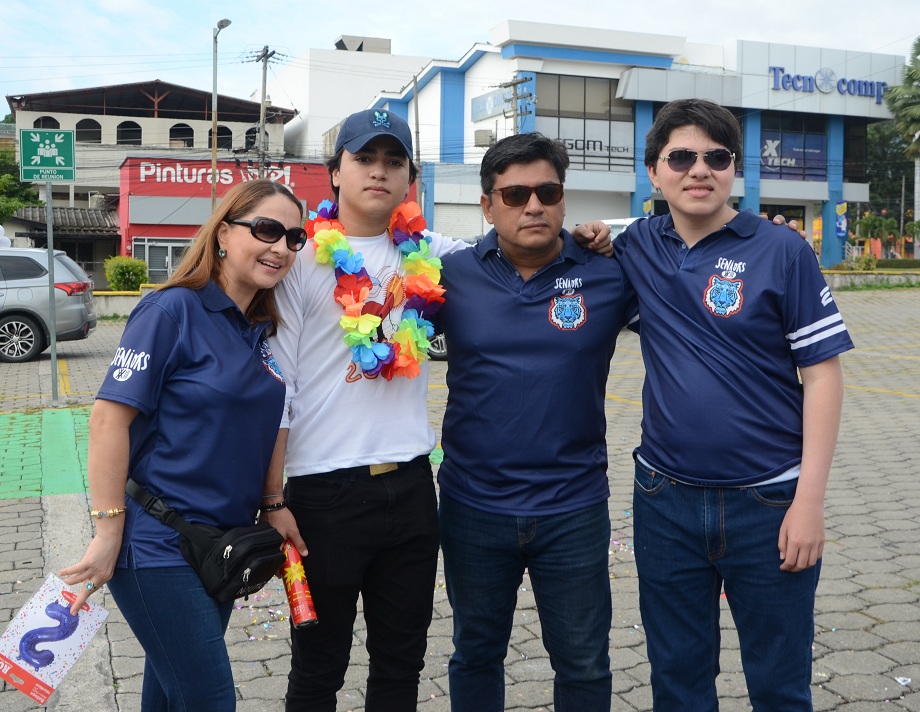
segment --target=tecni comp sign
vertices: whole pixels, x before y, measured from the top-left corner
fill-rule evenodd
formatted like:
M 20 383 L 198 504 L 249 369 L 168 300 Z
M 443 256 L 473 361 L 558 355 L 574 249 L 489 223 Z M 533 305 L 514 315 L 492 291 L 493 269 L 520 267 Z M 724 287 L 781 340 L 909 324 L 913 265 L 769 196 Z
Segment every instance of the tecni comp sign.
M 887 82 L 842 77 L 838 78 L 834 70 L 826 67 L 819 69 L 812 75 L 795 74 L 787 72 L 784 67 L 776 66 L 770 66 L 768 71 L 773 91 L 788 91 L 806 93 L 819 92 L 825 94 L 835 93 L 846 96 L 863 97 L 873 99 L 877 105 L 882 103 L 884 91 L 888 86 Z

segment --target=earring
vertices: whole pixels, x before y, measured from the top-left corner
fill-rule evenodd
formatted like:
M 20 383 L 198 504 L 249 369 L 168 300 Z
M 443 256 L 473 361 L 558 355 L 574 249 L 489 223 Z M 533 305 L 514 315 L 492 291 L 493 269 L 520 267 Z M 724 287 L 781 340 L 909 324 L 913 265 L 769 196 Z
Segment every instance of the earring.
M 220 258 L 225 258 L 227 254 L 226 249 L 225 251 L 223 248 L 219 249 L 218 254 Z

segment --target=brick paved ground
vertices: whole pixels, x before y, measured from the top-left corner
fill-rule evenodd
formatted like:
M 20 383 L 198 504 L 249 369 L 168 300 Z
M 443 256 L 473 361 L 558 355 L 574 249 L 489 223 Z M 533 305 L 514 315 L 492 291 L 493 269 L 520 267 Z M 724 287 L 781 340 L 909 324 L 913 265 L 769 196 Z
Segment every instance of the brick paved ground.
M 920 291 L 843 292 L 836 297 L 858 348 L 844 357 L 846 396 L 842 430 L 827 500 L 828 539 L 816 613 L 814 692 L 816 709 L 858 712 L 920 709 L 920 536 L 920 426 Z M 0 364 L 0 628 L 50 573 L 78 558 L 91 535 L 84 493 L 85 414 L 120 335 L 120 323 L 102 323 L 89 340 L 58 345 L 63 365 L 59 400 L 70 408 L 70 424 L 49 417 L 51 368 L 47 354 L 36 364 Z M 608 383 L 607 409 L 613 534 L 610 559 L 614 612 L 611 646 L 614 687 L 614 711 L 650 710 L 650 690 L 633 563 L 631 501 L 632 481 L 630 453 L 638 439 L 642 366 L 636 337 L 623 334 Z M 281 709 L 289 652 L 285 604 L 281 587 L 275 584 L 235 611 L 227 635 L 242 712 Z M 46 707 L 51 710 L 138 710 L 143 656 L 108 595 L 101 596 L 111 612 L 110 620 Z M 541 644 L 533 596 L 526 578 L 521 590 L 507 662 L 507 709 L 552 710 L 551 670 Z M 428 712 L 448 711 L 446 667 L 450 652 L 450 612 L 440 573 L 418 709 Z M 724 606 L 722 672 L 718 682 L 723 712 L 748 710 L 735 630 Z M 74 441 L 56 457 L 67 457 L 71 472 L 58 475 L 55 495 L 15 497 L 11 492 L 14 471 L 22 488 L 57 467 L 49 455 L 48 423 L 59 429 L 54 438 Z M 360 712 L 366 663 L 363 622 L 356 623 L 353 662 L 338 708 Z M 443 363 L 434 365 L 429 392 L 430 421 L 438 428 L 446 399 Z M 0 689 L 0 710 L 36 709 L 20 692 L 5 688 Z

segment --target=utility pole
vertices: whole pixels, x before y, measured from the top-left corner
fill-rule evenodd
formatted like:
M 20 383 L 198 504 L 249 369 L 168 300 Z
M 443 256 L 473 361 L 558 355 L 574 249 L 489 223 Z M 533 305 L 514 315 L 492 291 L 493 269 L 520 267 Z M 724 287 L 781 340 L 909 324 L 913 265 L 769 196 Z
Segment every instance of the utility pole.
M 424 201 L 422 175 L 422 165 L 420 152 L 419 101 L 417 74 L 413 76 L 413 93 L 415 105 L 414 107 L 415 129 L 415 162 L 417 169 L 417 178 L 416 183 L 417 187 L 418 202 L 424 210 Z
M 510 117 L 507 109 L 504 113 L 505 118 L 512 118 L 513 122 L 513 135 L 519 134 L 519 118 L 533 113 L 527 110 L 519 111 L 519 101 L 531 98 L 533 95 L 529 93 L 523 94 L 518 94 L 518 87 L 532 80 L 530 77 L 523 77 L 509 82 L 498 85 L 501 88 L 510 88 L 512 91 L 512 96 L 506 102 L 511 102 L 511 108 Z
M 268 60 L 275 55 L 275 51 L 268 52 L 268 46 L 264 46 L 262 51 L 255 61 L 263 61 L 262 76 L 262 87 L 260 107 L 259 138 L 259 154 L 258 175 L 261 179 L 266 176 L 265 165 L 267 150 L 267 140 L 265 128 L 266 114 L 266 90 L 267 68 Z
M 229 26 L 232 22 L 228 19 L 221 19 L 213 30 L 213 77 L 211 111 L 212 120 L 211 141 L 211 209 L 213 213 L 216 206 L 217 164 L 217 135 L 218 131 L 217 118 L 217 59 L 218 37 L 219 32 Z
M 904 235 L 905 199 L 906 175 L 902 174 L 902 185 L 900 207 L 900 230 L 899 234 L 902 239 Z

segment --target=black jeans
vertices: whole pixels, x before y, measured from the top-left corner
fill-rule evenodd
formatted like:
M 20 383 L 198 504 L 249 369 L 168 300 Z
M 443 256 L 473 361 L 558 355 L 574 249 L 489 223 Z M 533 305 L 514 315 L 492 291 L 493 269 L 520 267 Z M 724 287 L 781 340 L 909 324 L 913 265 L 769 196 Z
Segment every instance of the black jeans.
M 350 657 L 358 595 L 362 596 L 370 662 L 365 704 L 366 712 L 408 712 L 416 709 L 420 673 L 424 666 L 427 630 L 431 621 L 439 542 L 436 495 L 428 457 L 419 457 L 394 472 L 371 476 L 361 467 L 327 474 L 293 477 L 288 480 L 286 500 L 310 552 L 303 562 L 319 620 L 317 626 L 292 630 L 292 662 L 285 708 L 290 712 L 335 712 L 337 691 L 342 688 Z

